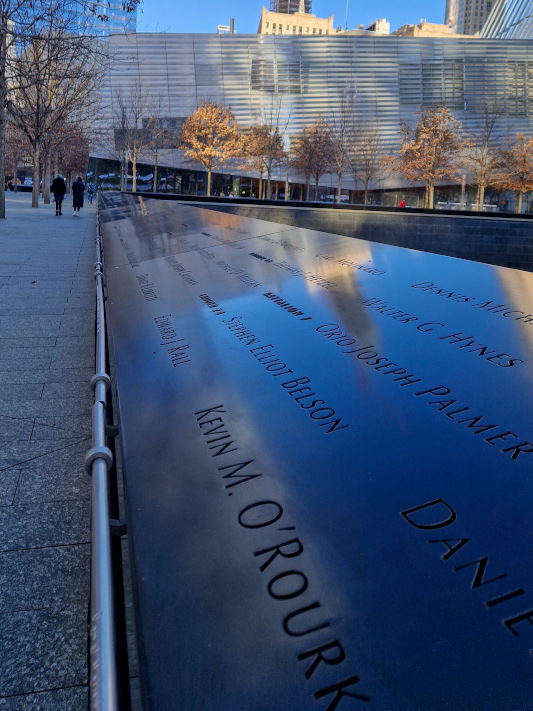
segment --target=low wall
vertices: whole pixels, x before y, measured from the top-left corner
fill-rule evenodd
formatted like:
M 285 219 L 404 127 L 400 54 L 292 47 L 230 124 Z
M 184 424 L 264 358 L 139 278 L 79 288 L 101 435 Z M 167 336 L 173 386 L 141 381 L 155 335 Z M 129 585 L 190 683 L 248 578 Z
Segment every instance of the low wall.
M 200 201 L 199 206 L 259 219 L 358 238 L 469 260 L 529 271 L 533 271 L 533 221 L 515 217 L 436 214 L 391 211 L 318 209 L 303 207 L 239 204 L 228 201 L 215 203 Z

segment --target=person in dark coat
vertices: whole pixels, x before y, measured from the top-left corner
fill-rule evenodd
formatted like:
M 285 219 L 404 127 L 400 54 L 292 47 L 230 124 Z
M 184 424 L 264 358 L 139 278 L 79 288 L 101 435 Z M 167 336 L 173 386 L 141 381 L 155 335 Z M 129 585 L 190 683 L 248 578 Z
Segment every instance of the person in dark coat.
M 83 208 L 85 186 L 81 176 L 78 176 L 76 181 L 72 185 L 74 216 L 79 216 L 79 211 L 82 206 Z
M 56 204 L 56 216 L 62 215 L 61 208 L 62 202 L 64 198 L 66 191 L 66 185 L 64 180 L 61 175 L 57 175 L 57 176 L 52 183 L 51 190 L 54 195 L 54 199 Z

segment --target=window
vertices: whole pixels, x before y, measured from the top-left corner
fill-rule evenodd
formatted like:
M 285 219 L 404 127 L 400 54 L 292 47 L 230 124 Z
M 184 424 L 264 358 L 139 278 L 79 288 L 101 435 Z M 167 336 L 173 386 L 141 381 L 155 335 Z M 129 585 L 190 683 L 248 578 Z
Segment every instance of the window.
M 289 25 L 286 25 L 286 30 L 289 30 Z
M 322 29 L 319 29 L 319 33 L 321 36 L 322 32 Z
M 306 28 L 306 33 L 309 33 L 309 27 Z
M 266 22 L 266 28 L 269 28 L 269 22 Z
M 252 59 L 250 67 L 250 76 L 251 90 L 283 94 L 302 94 L 307 93 L 308 89 L 309 71 L 309 64 L 298 61 L 284 62 L 279 62 L 275 63 L 271 60 L 259 59 Z
M 463 60 L 458 59 L 454 60 L 444 60 L 444 100 L 446 107 L 452 110 L 464 110 L 464 69 Z
M 418 106 L 422 103 L 421 86 L 421 66 L 417 63 L 410 64 L 402 62 L 399 66 L 399 93 L 401 105 L 409 105 Z
M 316 34 L 316 28 L 313 28 L 313 29 L 312 33 L 315 34 Z
M 443 65 L 440 63 L 428 63 L 423 62 L 421 67 L 422 71 L 422 91 L 423 103 L 428 106 L 433 105 L 437 105 L 442 102 L 443 96 Z
M 325 33 L 327 36 L 329 34 L 329 30 L 326 30 Z
M 520 117 L 526 117 L 527 113 L 526 109 L 528 89 L 528 67 L 526 62 L 509 61 L 508 66 L 507 78 L 508 100 L 508 106 L 509 116 Z
M 256 91 L 275 92 L 274 62 L 270 60 L 258 59 L 252 59 L 250 72 L 251 76 L 251 89 Z M 275 33 L 275 28 L 273 30 Z
M 293 32 L 297 31 L 296 30 L 296 26 L 293 26 Z
M 302 34 L 302 27 L 299 27 L 299 33 Z
M 280 24 L 279 23 L 278 28 L 281 32 L 282 28 L 282 25 Z

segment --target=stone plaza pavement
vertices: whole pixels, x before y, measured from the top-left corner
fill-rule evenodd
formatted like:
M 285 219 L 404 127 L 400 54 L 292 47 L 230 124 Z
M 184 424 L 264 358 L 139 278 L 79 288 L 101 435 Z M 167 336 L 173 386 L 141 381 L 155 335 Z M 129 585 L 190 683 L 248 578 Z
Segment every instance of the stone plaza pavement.
M 84 468 L 84 456 L 91 445 L 91 408 L 93 395 L 89 383 L 94 370 L 95 248 L 95 206 L 85 204 L 78 219 L 72 216 L 71 195 L 66 195 L 62 217 L 56 217 L 53 203 L 32 210 L 30 193 L 6 194 L 6 220 L 0 220 L 0 662 L 0 711 L 85 711 L 88 701 L 88 618 L 90 559 L 90 479 Z

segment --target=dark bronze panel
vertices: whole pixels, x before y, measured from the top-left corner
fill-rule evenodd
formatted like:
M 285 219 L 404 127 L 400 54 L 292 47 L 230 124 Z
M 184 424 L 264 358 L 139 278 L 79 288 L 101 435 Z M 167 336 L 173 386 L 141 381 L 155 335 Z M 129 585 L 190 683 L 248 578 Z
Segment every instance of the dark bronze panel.
M 532 476 L 533 472 L 533 274 L 157 201 L 105 196 L 103 222 L 111 326 L 115 351 L 129 519 L 134 566 L 142 674 L 148 709 L 297 711 L 372 708 L 381 711 L 455 711 L 462 709 L 529 711 L 533 694 Z

